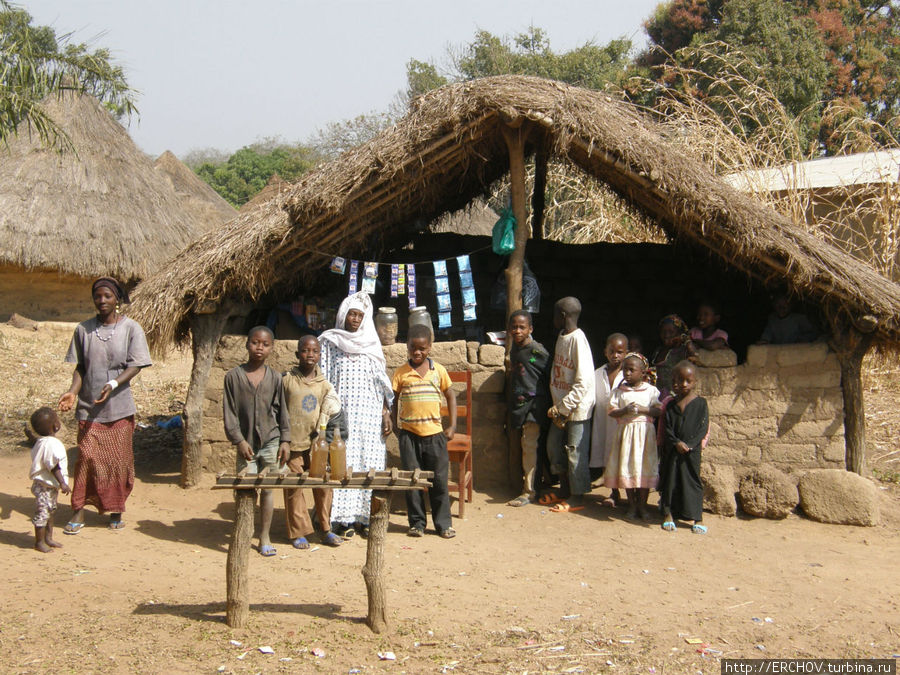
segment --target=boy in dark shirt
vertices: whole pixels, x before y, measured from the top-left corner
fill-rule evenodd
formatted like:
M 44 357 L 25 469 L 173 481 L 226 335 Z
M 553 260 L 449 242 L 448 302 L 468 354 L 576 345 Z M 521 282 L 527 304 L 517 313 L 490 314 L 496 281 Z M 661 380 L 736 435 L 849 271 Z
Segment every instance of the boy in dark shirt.
M 264 470 L 275 472 L 279 469 L 279 455 L 289 455 L 291 438 L 288 408 L 285 401 L 281 375 L 264 363 L 274 347 L 274 334 L 266 326 L 257 326 L 249 332 L 247 342 L 248 362 L 232 369 L 226 374 L 224 383 L 223 414 L 226 435 L 236 448 L 238 472 L 246 469 L 247 473 L 257 474 Z M 270 540 L 269 533 L 274 510 L 274 496 L 272 490 L 260 490 L 260 509 L 261 521 L 259 539 L 259 553 L 267 558 L 277 554 Z
M 540 431 L 540 423 L 547 419 L 549 404 L 548 373 L 551 362 L 548 351 L 539 343 L 532 339 L 533 324 L 531 314 L 525 310 L 517 310 L 510 315 L 507 332 L 513 343 L 510 353 L 511 376 L 507 402 L 513 432 L 521 436 L 521 460 L 524 477 L 523 491 L 519 496 L 507 503 L 511 506 L 519 507 L 529 504 L 535 497 L 534 481 L 537 458 L 537 448 Z

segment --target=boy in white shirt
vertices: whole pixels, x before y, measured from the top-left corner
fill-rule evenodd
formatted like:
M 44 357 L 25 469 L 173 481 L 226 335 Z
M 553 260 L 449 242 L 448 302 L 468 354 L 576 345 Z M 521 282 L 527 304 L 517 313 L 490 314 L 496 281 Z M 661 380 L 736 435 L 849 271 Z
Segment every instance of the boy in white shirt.
M 591 434 L 591 420 L 595 399 L 595 380 L 592 354 L 586 335 L 577 325 L 581 310 L 581 303 L 573 296 L 558 300 L 554 307 L 554 325 L 560 332 L 557 340 L 550 381 L 550 391 L 553 404 L 547 415 L 554 421 L 548 434 L 547 447 L 552 472 L 560 476 L 560 494 L 548 493 L 539 500 L 542 504 L 552 504 L 551 512 L 562 513 L 583 510 L 585 494 L 590 491 L 589 461 Z
M 32 520 L 35 531 L 35 550 L 46 553 L 63 546 L 52 538 L 53 522 L 52 517 L 57 507 L 58 491 L 69 494 L 70 489 L 66 479 L 67 471 L 67 457 L 65 445 L 53 435 L 62 427 L 55 411 L 48 407 L 42 407 L 35 411 L 30 418 L 31 426 L 38 436 L 31 450 L 31 464 L 30 477 L 33 481 L 31 491 L 36 499 L 35 515 Z

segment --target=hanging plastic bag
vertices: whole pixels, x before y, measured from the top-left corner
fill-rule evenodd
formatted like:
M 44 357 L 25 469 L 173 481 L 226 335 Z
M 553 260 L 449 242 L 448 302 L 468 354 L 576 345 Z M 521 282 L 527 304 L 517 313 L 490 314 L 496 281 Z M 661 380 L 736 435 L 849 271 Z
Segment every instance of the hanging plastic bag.
M 494 253 L 498 255 L 509 255 L 515 248 L 515 240 L 516 220 L 510 208 L 505 208 L 493 227 L 492 234 L 492 248 Z

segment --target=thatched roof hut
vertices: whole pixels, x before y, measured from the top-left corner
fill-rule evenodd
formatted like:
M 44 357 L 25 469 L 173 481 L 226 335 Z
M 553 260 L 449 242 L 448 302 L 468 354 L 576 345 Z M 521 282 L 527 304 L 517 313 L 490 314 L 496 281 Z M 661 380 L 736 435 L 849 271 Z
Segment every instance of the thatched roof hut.
M 45 101 L 47 113 L 70 138 L 74 150 L 60 153 L 41 144 L 24 124 L 0 153 L 0 291 L 3 311 L 24 313 L 34 318 L 71 320 L 82 317 L 91 308 L 85 281 L 99 275 L 113 275 L 128 283 L 143 278 L 209 228 L 209 223 L 184 206 L 169 181 L 135 145 L 124 128 L 93 98 L 69 93 Z M 73 285 L 85 294 L 74 300 Z
M 660 126 L 629 105 L 606 94 L 537 78 L 504 76 L 448 85 L 414 100 L 407 116 L 369 142 L 304 175 L 285 192 L 192 243 L 175 260 L 139 287 L 133 311 L 156 351 L 192 336 L 196 363 L 188 396 L 183 481 L 193 485 L 200 467 L 200 431 L 190 421 L 198 418 L 213 352 L 231 303 L 253 302 L 265 296 L 287 300 L 302 292 L 305 282 L 326 268 L 319 250 L 357 256 L 386 240 L 401 246 L 420 224 L 467 205 L 507 172 L 511 173 L 513 210 L 524 223 L 524 156 L 535 152 L 538 168 L 549 159 L 571 163 L 604 183 L 655 221 L 674 243 L 768 286 L 785 285 L 826 315 L 841 366 L 848 465 L 860 472 L 864 446 L 860 370 L 862 356 L 872 344 L 895 350 L 900 343 L 900 288 L 866 265 L 794 226 L 787 218 L 723 181 L 687 150 L 667 140 Z M 519 284 L 527 233 L 520 227 L 509 269 L 518 264 Z M 515 272 L 507 275 L 510 299 L 517 297 Z
M 874 317 L 876 343 L 896 345 L 900 340 L 900 288 L 867 266 L 793 226 L 786 218 L 716 177 L 707 166 L 667 140 L 655 123 L 627 104 L 605 94 L 536 78 L 506 76 L 444 86 L 415 100 L 407 116 L 369 142 L 308 173 L 284 193 L 189 245 L 178 258 L 141 286 L 135 308 L 156 349 L 187 337 L 190 312 L 228 300 L 251 300 L 273 292 L 287 296 L 296 291 L 304 275 L 322 269 L 322 259 L 308 254 L 311 249 L 354 251 L 375 239 L 403 237 L 407 223 L 431 219 L 467 204 L 509 170 L 509 156 L 499 129 L 505 122 L 525 121 L 539 131 L 552 156 L 573 163 L 607 184 L 654 219 L 671 239 L 684 241 L 767 283 L 783 283 L 832 313 Z
M 167 150 L 155 160 L 154 167 L 166 177 L 179 197 L 185 211 L 195 216 L 196 222 L 205 230 L 212 230 L 236 216 L 238 212 L 233 207 L 171 152 Z

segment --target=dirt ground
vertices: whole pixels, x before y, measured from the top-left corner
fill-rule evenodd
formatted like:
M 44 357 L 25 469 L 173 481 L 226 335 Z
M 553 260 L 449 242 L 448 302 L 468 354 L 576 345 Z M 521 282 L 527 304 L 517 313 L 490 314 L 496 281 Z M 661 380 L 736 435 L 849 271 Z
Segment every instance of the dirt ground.
M 190 361 L 177 356 L 146 371 L 134 386 L 139 408 L 136 452 L 138 478 L 121 531 L 106 530 L 105 520 L 92 511 L 78 536 L 58 537 L 65 547 L 48 555 L 33 551 L 27 447 L 21 423 L 38 405 L 52 404 L 67 387 L 72 368 L 61 362 L 72 328 L 45 326 L 35 332 L 0 325 L 0 462 L 0 671 L 12 673 L 64 672 L 231 673 L 719 673 L 719 657 L 890 657 L 900 652 L 896 566 L 900 555 L 900 491 L 896 458 L 898 370 L 872 364 L 867 377 L 870 449 L 883 502 L 881 527 L 863 528 L 823 525 L 795 515 L 781 521 L 706 516 L 709 534 L 702 538 L 683 528 L 669 535 L 658 524 L 636 525 L 623 520 L 622 512 L 600 507 L 597 493 L 580 514 L 555 515 L 536 505 L 516 510 L 503 505 L 511 493 L 478 493 L 454 540 L 407 538 L 403 513 L 394 513 L 386 546 L 390 631 L 374 636 L 365 625 L 366 593 L 360 570 L 365 558 L 365 542 L 357 538 L 340 547 L 296 551 L 286 542 L 280 496 L 273 531 L 279 555 L 266 559 L 251 553 L 251 617 L 248 629 L 232 630 L 224 624 L 225 562 L 233 509 L 231 493 L 203 488 L 185 492 L 177 486 L 180 433 L 156 429 L 154 422 L 178 412 L 186 390 Z M 58 528 L 67 521 L 67 497 L 55 518 Z M 62 439 L 74 444 L 71 415 Z M 378 652 L 393 652 L 397 660 L 379 660 Z

